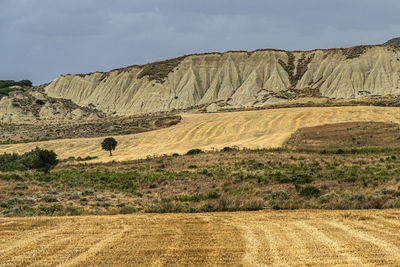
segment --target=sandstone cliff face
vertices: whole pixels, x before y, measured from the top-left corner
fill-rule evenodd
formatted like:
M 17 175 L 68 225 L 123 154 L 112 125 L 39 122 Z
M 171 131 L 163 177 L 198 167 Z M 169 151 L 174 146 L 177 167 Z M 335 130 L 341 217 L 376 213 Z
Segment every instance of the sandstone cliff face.
M 400 95 L 400 46 L 382 45 L 378 46 L 360 46 L 348 48 L 290 52 L 277 50 L 259 50 L 251 52 L 231 52 L 184 56 L 179 58 L 147 64 L 142 66 L 132 66 L 103 73 L 99 72 L 83 75 L 62 75 L 44 88 L 49 97 L 69 99 L 81 106 L 93 106 L 102 111 L 111 114 L 127 115 L 189 108 L 200 105 L 205 107 L 210 106 L 209 110 L 214 110 L 216 105 L 232 108 L 242 107 L 261 106 L 273 101 L 280 101 L 275 96 L 276 92 L 290 90 L 301 90 L 314 92 L 318 95 L 334 98 L 350 98 L 367 95 L 385 95 L 389 94 Z

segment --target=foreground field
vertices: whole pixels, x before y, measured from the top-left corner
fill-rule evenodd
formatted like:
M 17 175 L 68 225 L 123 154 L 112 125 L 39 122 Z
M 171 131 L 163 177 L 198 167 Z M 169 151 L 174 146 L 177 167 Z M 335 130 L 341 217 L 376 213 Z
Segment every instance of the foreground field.
M 169 265 L 226 265 L 235 266 L 278 265 L 282 266 L 295 265 L 400 265 L 400 210 L 375 211 L 302 211 L 272 211 L 195 214 L 150 214 L 119 216 L 65 217 L 47 218 L 0 218 L 0 262 L 4 265 L 26 265 L 41 266 L 54 265 L 73 266 L 82 265 L 103 266 L 150 265 L 154 266 Z
M 177 125 L 164 129 L 137 134 L 115 137 L 119 143 L 113 157 L 109 157 L 107 152 L 101 151 L 100 144 L 103 138 L 88 138 L 56 140 L 36 143 L 0 145 L 0 153 L 25 152 L 38 146 L 55 151 L 61 159 L 72 157 L 84 157 L 88 156 L 99 157 L 91 162 L 121 161 L 145 158 L 147 156 L 177 153 L 184 153 L 193 148 L 199 148 L 205 150 L 210 150 L 227 146 L 235 146 L 253 148 L 268 148 L 281 147 L 291 134 L 299 128 L 331 123 L 358 121 L 400 122 L 400 108 L 366 107 L 325 107 L 323 108 L 294 108 L 270 110 L 250 111 L 207 114 L 184 114 L 182 122 Z

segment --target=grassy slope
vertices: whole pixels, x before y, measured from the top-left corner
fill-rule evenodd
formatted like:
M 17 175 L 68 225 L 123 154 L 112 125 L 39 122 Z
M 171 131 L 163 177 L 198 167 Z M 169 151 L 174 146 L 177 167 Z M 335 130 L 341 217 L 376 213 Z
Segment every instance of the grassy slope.
M 178 156 L 171 156 L 128 162 L 78 166 L 70 167 L 65 163 L 50 174 L 34 173 L 12 173 L 0 175 L 0 187 L 2 191 L 0 207 L 2 216 L 50 215 L 107 214 L 142 212 L 189 212 L 251 210 L 261 209 L 265 206 L 277 209 L 318 208 L 329 209 L 378 208 L 400 208 L 400 147 L 390 149 L 346 151 L 338 155 L 336 150 L 332 152 L 297 152 L 282 150 L 234 151 Z
M 104 214 L 143 212 L 187 212 L 245 210 L 261 209 L 265 207 L 280 209 L 314 208 L 337 209 L 366 208 L 393 208 L 400 207 L 400 148 L 397 125 L 391 124 L 364 122 L 355 122 L 299 129 L 288 142 L 288 149 L 268 150 L 245 150 L 239 151 L 232 149 L 222 152 L 201 153 L 196 155 L 166 156 L 134 161 L 102 163 L 89 165 L 66 161 L 50 174 L 30 172 L 22 173 L 8 173 L 0 175 L 0 186 L 2 191 L 0 207 L 2 216 L 51 215 Z

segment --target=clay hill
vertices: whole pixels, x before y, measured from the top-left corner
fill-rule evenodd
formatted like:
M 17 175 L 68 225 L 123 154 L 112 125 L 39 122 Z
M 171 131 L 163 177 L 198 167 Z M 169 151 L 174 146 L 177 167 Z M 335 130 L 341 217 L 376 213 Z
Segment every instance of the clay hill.
M 243 51 L 231 51 L 223 53 L 194 54 L 143 65 L 134 65 L 106 72 L 59 76 L 52 82 L 37 89 L 33 92 L 14 92 L 0 100 L 0 120 L 5 121 L 43 120 L 48 119 L 56 120 L 61 118 L 78 119 L 95 118 L 110 114 L 129 115 L 189 109 L 197 108 L 206 111 L 213 111 L 264 106 L 277 103 L 283 103 L 297 98 L 328 99 L 347 99 L 372 96 L 400 95 L 400 46 L 392 44 L 371 46 L 356 46 L 348 48 L 322 49 L 307 51 L 289 51 L 266 49 L 249 52 Z

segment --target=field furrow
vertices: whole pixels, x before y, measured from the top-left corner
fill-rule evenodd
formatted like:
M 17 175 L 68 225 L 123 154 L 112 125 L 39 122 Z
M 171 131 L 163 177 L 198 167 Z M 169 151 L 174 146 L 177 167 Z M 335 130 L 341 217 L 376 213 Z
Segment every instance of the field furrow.
M 101 150 L 100 143 L 105 138 L 88 138 L 68 139 L 22 144 L 0 145 L 0 153 L 25 152 L 39 146 L 43 148 L 54 150 L 61 158 L 76 157 L 97 156 L 100 157 L 92 162 L 99 161 L 105 162 L 113 160 L 117 161 L 130 160 L 144 158 L 149 155 L 159 155 L 177 153 L 184 153 L 193 148 L 199 148 L 205 150 L 216 148 L 220 149 L 226 146 L 235 146 L 253 148 L 269 148 L 280 147 L 290 136 L 294 132 L 300 128 L 332 123 L 362 121 L 399 122 L 399 108 L 391 107 L 355 107 L 293 108 L 270 110 L 248 111 L 206 114 L 182 114 L 182 122 L 171 127 L 153 131 L 130 135 L 116 136 L 119 145 L 111 158 L 106 152 Z
M 180 214 L 145 214 L 121 216 L 93 216 L 42 218 L 0 218 L 0 226 L 12 225 L 14 227 L 0 230 L 0 234 L 4 237 L 4 231 L 15 237 L 9 240 L 3 238 L 3 248 L 0 254 L 1 266 L 29 265 L 36 266 L 130 266 L 134 265 L 169 266 L 183 265 L 190 266 L 267 266 L 329 266 L 390 265 L 395 266 L 400 264 L 399 229 L 396 223 L 384 223 L 389 218 L 398 218 L 400 210 L 336 211 L 299 210 L 301 211 L 265 211 L 255 212 Z

